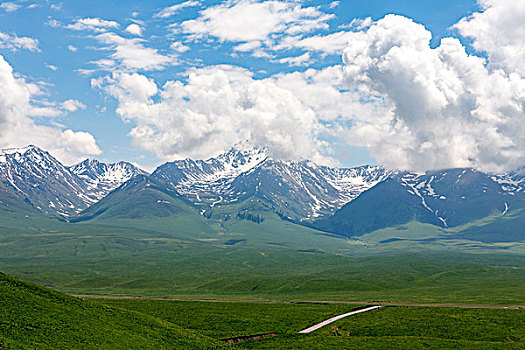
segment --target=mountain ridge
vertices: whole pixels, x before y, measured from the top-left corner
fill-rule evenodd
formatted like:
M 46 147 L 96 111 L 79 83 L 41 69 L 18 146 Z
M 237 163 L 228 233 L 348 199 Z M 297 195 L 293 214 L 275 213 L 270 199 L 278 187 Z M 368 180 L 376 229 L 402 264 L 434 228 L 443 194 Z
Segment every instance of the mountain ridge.
M 124 183 L 138 175 L 149 175 L 147 172 L 128 162 L 122 161 L 115 163 L 104 163 L 94 159 L 87 159 L 79 163 L 73 165 L 68 168 L 79 177 L 85 180 L 89 189 L 96 197 L 99 200 Z
M 0 201 L 5 211 L 7 207 L 39 211 L 47 215 L 60 217 L 66 220 L 86 220 L 110 213 L 119 216 L 110 206 L 119 207 L 121 212 L 134 212 L 133 217 L 159 217 L 194 210 L 202 216 L 211 217 L 218 207 L 227 208 L 220 211 L 225 219 L 237 214 L 226 209 L 248 200 L 258 200 L 283 219 L 332 233 L 350 237 L 386 227 L 405 224 L 412 219 L 444 228 L 453 227 L 491 215 L 504 215 L 509 211 L 525 207 L 525 176 L 518 171 L 505 174 L 488 174 L 466 168 L 435 170 L 423 173 L 396 171 L 369 165 L 351 168 L 334 168 L 318 165 L 309 161 L 286 161 L 270 158 L 267 149 L 243 145 L 206 160 L 187 159 L 163 163 L 151 175 L 128 162 L 107 164 L 91 158 L 69 167 L 64 166 L 47 152 L 33 146 L 17 149 L 10 149 L 0 152 Z M 162 210 L 158 203 L 171 202 Z M 128 203 L 127 195 L 136 196 Z M 137 204 L 138 208 L 130 208 L 131 203 Z

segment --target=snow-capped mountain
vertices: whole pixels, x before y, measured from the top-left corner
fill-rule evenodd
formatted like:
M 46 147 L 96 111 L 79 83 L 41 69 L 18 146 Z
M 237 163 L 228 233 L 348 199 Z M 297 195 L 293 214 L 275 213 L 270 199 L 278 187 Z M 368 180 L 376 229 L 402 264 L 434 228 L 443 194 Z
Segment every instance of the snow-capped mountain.
M 401 184 L 406 187 L 408 192 L 413 194 L 421 199 L 421 205 L 433 214 L 442 223 L 443 227 L 456 226 L 468 222 L 471 217 L 486 216 L 497 213 L 505 214 L 509 209 L 514 208 L 515 204 L 521 206 L 522 193 L 519 186 L 513 187 L 503 181 L 505 175 L 490 175 L 471 169 L 449 169 L 442 171 L 432 171 L 422 174 L 408 173 L 400 177 Z M 476 212 L 470 212 L 474 207 Z
M 506 174 L 499 174 L 491 176 L 492 180 L 496 182 L 501 185 L 503 190 L 508 193 L 512 195 L 517 195 L 525 193 L 525 168 L 521 168 L 516 171 Z
M 238 200 L 238 195 L 230 190 L 232 182 L 240 175 L 251 171 L 264 162 L 268 157 L 266 149 L 249 148 L 245 149 L 234 147 L 229 151 L 215 158 L 211 158 L 207 160 L 196 160 L 188 159 L 165 163 L 156 169 L 151 176 L 152 179 L 174 189 L 180 194 L 195 204 L 209 205 L 213 206 L 217 203 L 230 203 Z
M 525 174 L 521 171 L 501 175 L 483 173 L 470 169 L 452 169 L 422 173 L 389 171 L 377 166 L 363 166 L 349 169 L 320 166 L 308 161 L 285 161 L 273 159 L 265 148 L 248 147 L 243 143 L 216 157 L 205 160 L 182 160 L 162 164 L 151 176 L 126 161 L 108 165 L 95 160 L 87 160 L 67 168 L 45 151 L 33 146 L 17 149 L 8 149 L 0 152 L 0 209 L 5 211 L 36 210 L 49 216 L 73 217 L 104 198 L 106 204 L 125 202 L 126 194 L 114 190 L 136 178 L 141 177 L 143 187 L 154 186 L 158 191 L 146 191 L 155 204 L 159 199 L 153 193 L 162 193 L 197 208 L 202 213 L 210 211 L 210 215 L 219 207 L 229 210 L 226 206 L 256 199 L 266 208 L 295 221 L 315 222 L 314 226 L 335 233 L 364 232 L 416 220 L 443 227 L 453 227 L 492 215 L 504 215 L 508 212 L 525 207 Z M 147 210 L 157 210 L 155 206 Z
M 70 167 L 70 171 L 82 179 L 87 185 L 88 190 L 90 194 L 99 200 L 104 197 L 110 192 L 137 175 L 148 175 L 147 173 L 130 163 L 121 161 L 121 162 L 110 164 L 103 163 L 97 160 L 91 159 L 87 159 Z
M 34 146 L 29 146 L 22 148 L 5 149 L 0 152 L 0 176 L 1 198 L 4 210 L 16 203 L 26 205 L 45 214 L 53 215 L 57 214 L 66 217 L 74 215 L 98 200 L 90 192 L 84 181 L 72 173 L 50 154 Z
M 416 220 L 445 228 L 458 226 L 490 216 L 502 216 L 513 210 L 525 208 L 524 176 L 518 173 L 499 175 L 487 174 L 471 169 L 447 169 L 438 171 L 431 171 L 424 173 L 402 172 L 393 174 L 385 181 L 365 192 L 357 199 L 346 204 L 331 217 L 324 218 L 315 223 L 315 227 L 328 231 L 351 236 Z
M 215 158 L 194 161 L 189 159 L 167 163 L 161 166 L 152 174 L 151 178 L 175 190 L 182 196 L 200 208 L 207 208 L 240 202 L 251 197 L 263 199 L 272 205 L 275 210 L 288 217 L 296 220 L 309 219 L 332 213 L 340 207 L 387 177 L 390 173 L 380 167 L 367 166 L 350 169 L 342 169 L 323 167 L 307 161 L 297 162 L 276 160 L 269 157 L 267 149 L 262 148 L 235 146 L 227 152 Z

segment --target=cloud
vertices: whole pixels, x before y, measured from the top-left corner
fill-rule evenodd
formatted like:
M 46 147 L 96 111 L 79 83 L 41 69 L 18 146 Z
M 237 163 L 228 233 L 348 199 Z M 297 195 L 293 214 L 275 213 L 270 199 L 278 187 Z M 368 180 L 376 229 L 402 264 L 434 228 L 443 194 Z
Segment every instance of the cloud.
M 0 32 L 0 48 L 8 49 L 14 51 L 21 49 L 25 49 L 34 52 L 40 52 L 39 45 L 39 41 L 36 39 L 28 37 L 18 37 L 16 34 L 10 35 L 6 33 Z
M 58 69 L 58 67 L 53 65 L 47 64 L 46 67 L 54 71 L 57 71 Z
M 353 37 L 356 30 L 362 30 L 368 27 L 372 24 L 372 19 L 370 17 L 363 19 L 354 19 L 348 24 L 339 26 L 339 29 L 352 29 L 350 30 L 342 30 L 326 34 L 319 34 L 311 36 L 287 36 L 282 38 L 280 42 L 273 46 L 272 50 L 301 49 L 310 52 L 316 51 L 325 54 L 337 55 L 341 54 Z
M 134 23 L 132 24 L 131 24 L 125 29 L 126 31 L 127 32 L 133 35 L 139 36 L 143 36 L 142 35 L 143 28 L 138 25 Z
M 53 28 L 59 28 L 63 26 L 63 23 L 55 19 L 50 19 L 44 23 L 47 25 Z
M 127 39 L 113 33 L 108 32 L 97 35 L 95 38 L 103 44 L 108 45 L 107 49 L 114 51 L 107 59 L 102 59 L 95 62 L 100 68 L 108 70 L 122 69 L 131 70 L 145 70 L 147 71 L 164 69 L 168 65 L 176 64 L 177 61 L 175 56 L 166 56 L 159 53 L 157 49 L 146 47 L 144 46 L 145 40 L 139 38 Z M 118 67 L 115 65 L 115 61 L 119 63 Z
M 170 48 L 175 51 L 181 53 L 182 53 L 186 52 L 190 50 L 190 47 L 183 44 L 184 43 L 178 42 L 174 42 L 170 44 Z
M 262 46 L 262 43 L 259 41 L 251 41 L 249 42 L 248 42 L 237 45 L 234 47 L 233 48 L 234 51 L 243 52 L 247 52 L 252 51 L 258 49 Z
M 283 40 L 274 47 L 275 50 L 279 50 L 297 48 L 310 51 L 317 51 L 329 54 L 340 54 L 347 46 L 353 36 L 353 32 L 349 31 L 341 31 L 323 35 L 317 35 L 308 37 L 296 36 L 290 36 L 283 38 Z
M 351 126 L 354 119 L 368 119 L 378 114 L 384 113 L 383 108 L 377 103 L 362 103 L 362 95 L 352 90 L 348 90 L 344 80 L 344 72 L 342 67 L 338 65 L 326 67 L 320 70 L 312 69 L 308 69 L 303 72 L 284 73 L 275 75 L 267 79 L 271 80 L 278 86 L 289 91 L 305 105 L 315 113 L 317 120 L 325 126 L 325 131 L 330 132 L 333 137 L 337 137 L 344 136 Z
M 287 64 L 291 66 L 305 66 L 310 64 L 311 62 L 311 57 L 309 51 L 304 54 L 299 56 L 280 58 L 282 59 L 276 60 L 280 63 Z
M 59 11 L 63 9 L 62 8 L 63 4 L 60 2 L 58 3 L 56 3 L 50 4 L 50 8 L 55 11 Z
M 11 12 L 15 11 L 21 7 L 21 6 L 15 3 L 11 2 L 5 2 L 1 4 L 0 3 L 0 8 L 7 12 Z
M 47 126 L 35 123 L 30 116 L 35 115 L 44 115 L 53 109 L 40 108 L 33 105 L 32 99 L 41 93 L 36 85 L 28 83 L 23 79 L 17 78 L 12 68 L 0 54 L 0 148 L 15 147 L 22 147 L 28 144 L 35 144 L 51 152 L 64 162 L 71 163 L 79 160 L 87 155 L 95 155 L 101 153 L 93 136 L 89 133 L 70 130 L 55 126 Z
M 162 18 L 166 18 L 170 17 L 174 15 L 180 11 L 185 8 L 199 6 L 201 2 L 199 1 L 185 1 L 185 2 L 168 7 L 165 8 L 161 10 L 154 15 L 154 17 Z
M 115 21 L 111 21 L 98 18 L 79 18 L 72 24 L 67 25 L 66 28 L 79 31 L 105 32 L 109 29 L 114 29 L 119 28 L 119 24 Z
M 79 49 L 78 48 L 72 45 L 70 45 L 67 47 L 69 51 L 75 52 Z
M 477 12 L 463 19 L 452 27 L 456 29 L 464 36 L 472 39 L 472 44 L 475 49 L 481 52 L 486 52 L 491 66 L 504 69 L 508 72 L 513 72 L 518 73 L 525 77 L 525 2 L 521 1 L 503 0 L 477 0 L 482 9 L 482 12 Z
M 356 89 L 364 96 L 363 103 L 378 103 L 382 112 L 372 117 L 354 119 L 355 126 L 348 132 L 348 138 L 356 144 L 368 147 L 372 155 L 381 163 L 391 168 L 419 170 L 459 167 L 471 167 L 488 171 L 506 171 L 525 164 L 525 81 L 519 75 L 489 68 L 501 64 L 492 57 L 488 67 L 484 58 L 468 54 L 457 38 L 444 38 L 436 49 L 430 46 L 431 34 L 425 27 L 403 16 L 388 15 L 365 30 L 351 33 L 348 47 L 344 51 L 345 76 L 350 89 Z
M 74 112 L 80 109 L 85 110 L 86 108 L 86 106 L 81 102 L 77 100 L 71 99 L 64 101 L 61 105 L 62 109 L 69 112 Z
M 111 76 L 91 80 L 93 87 L 102 89 L 117 99 L 118 103 L 117 113 L 125 120 L 137 124 L 129 134 L 137 146 L 155 153 L 160 157 L 167 160 L 189 157 L 202 158 L 213 156 L 239 141 L 250 140 L 254 145 L 267 146 L 274 157 L 285 159 L 309 159 L 326 164 L 335 162 L 323 154 L 329 151 L 326 143 L 321 139 L 325 128 L 319 120 L 324 117 L 318 113 L 317 107 L 322 108 L 321 95 L 312 100 L 320 106 L 315 106 L 305 99 L 312 96 L 307 92 L 309 84 L 318 84 L 317 78 L 324 83 L 325 77 L 321 78 L 319 72 L 315 71 L 293 77 L 282 76 L 265 79 L 254 79 L 252 73 L 242 68 L 229 66 L 214 66 L 190 71 L 186 82 L 169 81 L 160 89 L 152 79 L 143 75 L 115 73 Z M 302 79 L 303 94 L 298 95 L 283 86 L 297 84 Z M 320 86 L 311 89 L 322 91 Z
M 303 7 L 299 2 L 290 0 L 286 1 L 277 1 L 271 0 L 267 1 L 239 0 L 237 1 L 228 1 L 222 4 L 210 7 L 200 12 L 200 16 L 196 19 L 185 21 L 180 26 L 183 32 L 191 35 L 195 38 L 214 37 L 221 41 L 241 42 L 262 41 L 273 41 L 275 36 L 286 35 L 296 35 L 320 29 L 328 29 L 328 21 L 335 16 L 321 12 L 318 7 Z

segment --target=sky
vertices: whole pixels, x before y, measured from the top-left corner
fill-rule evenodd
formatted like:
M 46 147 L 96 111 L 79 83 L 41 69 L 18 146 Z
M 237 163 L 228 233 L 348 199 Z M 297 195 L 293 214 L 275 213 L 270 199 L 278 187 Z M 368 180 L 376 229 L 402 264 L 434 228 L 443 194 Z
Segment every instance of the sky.
M 68 165 L 89 157 L 109 162 L 127 160 L 150 171 L 163 162 L 186 158 L 205 159 L 214 156 L 247 139 L 250 145 L 267 147 L 272 157 L 288 160 L 310 160 L 325 165 L 350 167 L 365 164 L 380 164 L 392 169 L 421 170 L 466 167 L 495 172 L 509 171 L 525 165 L 525 0 L 366 1 L 232 0 L 223 1 L 0 1 L 0 149 L 34 144 L 47 150 Z

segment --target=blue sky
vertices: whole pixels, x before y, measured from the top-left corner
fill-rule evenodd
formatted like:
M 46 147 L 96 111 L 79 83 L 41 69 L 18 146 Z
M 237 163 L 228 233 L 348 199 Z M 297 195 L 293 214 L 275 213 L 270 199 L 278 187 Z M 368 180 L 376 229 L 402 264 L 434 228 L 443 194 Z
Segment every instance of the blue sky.
M 442 37 L 456 37 L 469 54 L 488 60 L 490 53 L 475 48 L 476 35 L 461 35 L 452 26 L 476 12 L 484 11 L 474 0 L 450 1 L 276 1 L 234 0 L 228 1 L 4 1 L 0 8 L 0 32 L 8 36 L 0 46 L 0 53 L 18 76 L 27 84 L 36 84 L 41 91 L 31 97 L 31 104 L 55 111 L 30 115 L 31 122 L 51 128 L 92 134 L 97 146 L 71 147 L 70 156 L 62 156 L 67 163 L 90 155 L 105 161 L 129 160 L 150 169 L 165 161 L 186 156 L 208 157 L 248 135 L 257 144 L 265 142 L 275 146 L 275 156 L 292 159 L 311 158 L 323 162 L 349 166 L 380 162 L 389 157 L 356 136 L 334 130 L 350 130 L 359 118 L 352 117 L 344 105 L 344 92 L 360 90 L 359 103 L 370 109 L 369 100 L 381 95 L 383 106 L 379 103 L 375 113 L 389 101 L 380 88 L 365 98 L 361 87 L 335 84 L 341 95 L 333 105 L 333 116 L 317 117 L 325 112 L 318 106 L 297 107 L 283 113 L 312 115 L 307 121 L 290 116 L 290 124 L 299 123 L 296 132 L 305 135 L 281 142 L 277 140 L 295 132 L 293 127 L 282 134 L 279 125 L 270 131 L 258 129 L 241 130 L 246 124 L 235 124 L 230 131 L 218 132 L 219 124 L 216 119 L 208 125 L 212 129 L 193 134 L 202 119 L 189 117 L 196 113 L 230 123 L 235 116 L 217 115 L 214 108 L 224 108 L 226 114 L 238 107 L 213 106 L 216 100 L 205 103 L 211 95 L 198 95 L 204 80 L 188 83 L 188 72 L 197 68 L 195 75 L 202 78 L 217 73 L 219 64 L 234 67 L 225 70 L 234 92 L 242 95 L 243 91 L 261 90 L 270 95 L 280 96 L 284 87 L 294 96 L 301 93 L 293 89 L 299 82 L 276 78 L 310 70 L 319 72 L 326 68 L 343 66 L 342 54 L 346 44 L 321 38 L 314 42 L 301 40 L 345 32 L 366 32 L 388 14 L 397 14 L 421 24 L 432 34 L 429 51 L 438 48 Z M 268 104 L 289 102 L 271 101 L 241 118 L 254 118 L 252 124 L 266 123 L 266 113 L 278 113 L 273 122 L 287 125 L 288 117 L 269 109 Z M 200 101 L 180 111 L 186 115 L 184 120 L 175 114 L 166 122 L 161 111 L 177 114 L 179 103 L 173 102 L 177 94 L 186 94 L 181 101 Z M 151 82 L 156 85 L 155 92 L 125 90 L 127 76 L 143 80 L 129 83 L 137 86 Z M 178 81 L 185 86 L 169 91 L 162 86 Z M 253 82 L 264 81 L 276 85 L 262 89 Z M 145 92 L 147 102 L 131 101 L 131 97 L 143 98 Z M 266 10 L 272 15 L 259 22 L 256 16 L 268 16 Z M 15 44 L 17 38 L 28 38 L 23 43 Z M 274 21 L 264 29 L 255 27 Z M 235 137 L 224 136 L 233 129 Z M 26 141 L 16 137 L 16 145 Z M 145 119 L 149 113 L 155 122 Z M 220 23 L 229 20 L 227 28 Z M 39 143 L 28 138 L 26 143 Z M 177 133 L 178 123 L 184 124 Z M 269 6 L 257 8 L 255 4 Z M 61 105 L 70 99 L 68 106 Z M 202 111 L 208 107 L 214 111 Z

